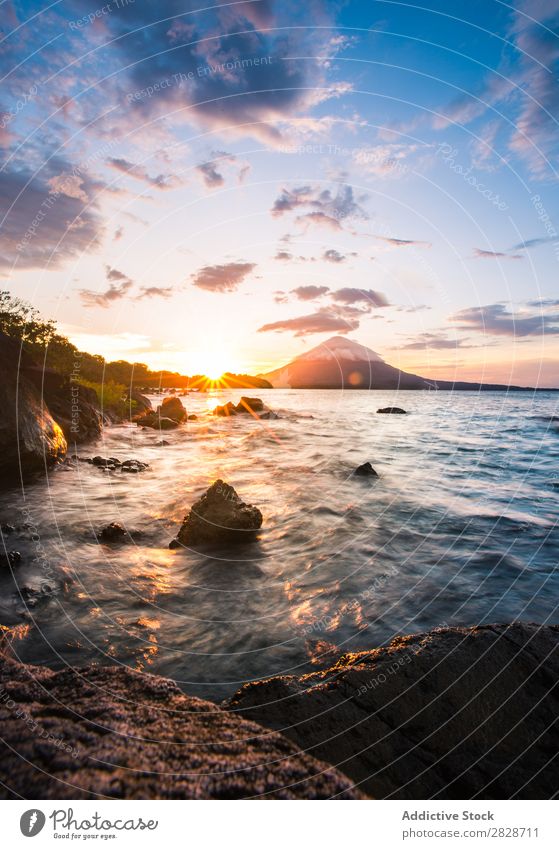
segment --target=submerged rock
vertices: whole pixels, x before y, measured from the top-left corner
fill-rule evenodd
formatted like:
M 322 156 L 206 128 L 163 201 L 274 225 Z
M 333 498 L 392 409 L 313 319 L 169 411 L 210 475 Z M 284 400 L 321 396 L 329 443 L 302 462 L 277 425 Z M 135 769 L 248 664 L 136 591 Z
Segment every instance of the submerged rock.
M 333 668 L 308 675 L 277 677 L 243 686 L 229 702 L 229 707 L 243 716 L 282 731 L 308 753 L 338 765 L 367 793 L 377 798 L 416 799 L 456 799 L 553 798 L 557 792 L 557 770 L 550 755 L 559 748 L 559 626 L 514 623 L 462 628 L 441 628 L 427 633 L 396 638 L 385 648 L 343 655 Z
M 98 536 L 101 541 L 106 542 L 121 542 L 129 538 L 129 534 L 121 524 L 116 522 L 112 522 L 101 530 Z
M 114 471 L 118 469 L 124 473 L 130 472 L 137 473 L 149 468 L 149 464 L 140 461 L 136 459 L 128 459 L 122 462 L 117 458 L 112 457 L 108 458 L 104 458 L 100 456 L 96 456 L 92 458 L 74 457 L 80 462 L 88 463 L 105 471 Z
M 178 397 L 166 397 L 156 411 L 161 419 L 164 418 L 170 419 L 178 423 L 184 422 L 187 418 L 187 411 Z
M 386 407 L 377 409 L 377 414 L 407 414 L 407 411 L 401 408 L 397 407 Z
M 370 462 L 365 462 L 365 463 L 357 467 L 354 472 L 354 476 L 361 476 L 365 477 L 367 476 L 378 477 L 378 473 L 376 471 L 372 466 Z
M 277 799 L 363 799 L 350 780 L 335 769 L 301 752 L 287 738 L 238 717 L 209 702 L 183 694 L 174 681 L 117 667 L 90 667 L 54 672 L 46 668 L 24 665 L 0 653 L 0 685 L 7 698 L 0 700 L 0 777 L 3 798 L 32 799 L 217 799 L 268 798 Z
M 254 533 L 260 529 L 263 519 L 262 514 L 257 507 L 243 503 L 233 487 L 219 479 L 194 504 L 185 518 L 175 541 L 172 542 L 170 547 L 187 546 L 200 544 L 239 543 L 250 541 L 254 538 Z

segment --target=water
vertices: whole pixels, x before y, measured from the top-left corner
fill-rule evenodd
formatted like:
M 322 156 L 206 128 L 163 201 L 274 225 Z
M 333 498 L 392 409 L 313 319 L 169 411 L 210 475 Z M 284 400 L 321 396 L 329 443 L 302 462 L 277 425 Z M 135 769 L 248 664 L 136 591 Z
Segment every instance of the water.
M 52 665 L 117 664 L 174 678 L 187 693 L 217 699 L 226 697 L 245 681 L 280 674 L 301 674 L 330 664 L 341 652 L 376 647 L 397 635 L 440 626 L 520 619 L 558 623 L 559 479 L 559 394 L 262 390 L 254 392 L 282 415 L 279 421 L 258 422 L 248 417 L 215 420 L 206 410 L 244 393 L 237 391 L 189 396 L 184 402 L 200 419 L 179 430 L 161 434 L 126 425 L 107 428 L 98 444 L 81 447 L 80 454 L 138 458 L 151 466 L 141 474 L 106 473 L 87 464 L 67 462 L 24 491 L 5 492 L 0 499 L 1 521 L 29 525 L 6 538 L 8 547 L 22 552 L 24 561 L 15 571 L 17 585 L 6 567 L 0 576 L 0 623 L 24 626 L 15 647 L 22 660 Z M 239 549 L 202 554 L 167 549 L 190 505 L 218 476 L 234 485 L 243 499 L 260 507 L 265 520 L 259 541 Z M 141 534 L 132 545 L 112 546 L 97 544 L 93 531 L 114 520 Z M 377 469 L 380 479 L 352 478 L 354 467 L 368 460 Z M 404 406 L 409 416 L 376 415 L 377 407 Z

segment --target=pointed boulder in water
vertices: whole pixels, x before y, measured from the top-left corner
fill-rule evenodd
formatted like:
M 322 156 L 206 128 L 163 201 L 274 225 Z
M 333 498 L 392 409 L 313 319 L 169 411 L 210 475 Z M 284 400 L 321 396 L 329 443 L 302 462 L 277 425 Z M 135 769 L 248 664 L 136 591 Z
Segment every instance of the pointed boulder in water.
M 219 479 L 195 503 L 184 520 L 176 540 L 171 541 L 170 547 L 175 548 L 181 545 L 187 546 L 201 544 L 240 543 L 252 540 L 256 531 L 260 529 L 263 519 L 262 514 L 258 508 L 243 502 L 232 486 Z

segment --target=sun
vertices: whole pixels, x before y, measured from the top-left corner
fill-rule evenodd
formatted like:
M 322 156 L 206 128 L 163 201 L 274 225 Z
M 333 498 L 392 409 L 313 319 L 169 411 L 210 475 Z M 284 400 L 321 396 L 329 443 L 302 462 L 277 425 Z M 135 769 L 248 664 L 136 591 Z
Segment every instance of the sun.
M 192 375 L 196 374 L 205 376 L 212 382 L 219 382 L 220 378 L 227 372 L 236 372 L 236 361 L 231 352 L 222 347 L 212 346 L 192 353 L 188 359 L 186 372 Z

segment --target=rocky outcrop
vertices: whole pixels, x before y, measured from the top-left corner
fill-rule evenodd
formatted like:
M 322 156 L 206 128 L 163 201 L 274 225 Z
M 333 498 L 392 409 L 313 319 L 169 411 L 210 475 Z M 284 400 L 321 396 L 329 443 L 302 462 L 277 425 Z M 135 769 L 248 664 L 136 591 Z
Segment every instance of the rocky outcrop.
M 263 519 L 262 514 L 257 507 L 245 504 L 238 495 L 233 487 L 221 480 L 217 480 L 195 503 L 185 518 L 176 539 L 170 543 L 170 547 L 189 546 L 201 544 L 241 543 L 253 540 L 256 531 L 261 527 Z
M 152 405 L 150 399 L 134 388 L 130 394 L 129 397 L 130 402 L 133 402 L 133 409 L 136 414 L 143 413 L 152 410 Z
M 165 418 L 170 419 L 178 423 L 184 422 L 187 418 L 187 411 L 178 397 L 169 397 L 164 399 L 161 405 L 157 409 L 157 413 L 160 418 Z
M 336 766 L 355 781 L 362 790 L 376 798 L 409 799 L 528 798 L 547 799 L 558 794 L 559 780 L 552 756 L 559 748 L 559 627 L 517 623 L 466 628 L 441 628 L 428 633 L 397 638 L 386 648 L 343 655 L 333 668 L 299 678 L 288 675 L 246 685 L 230 700 L 229 709 L 289 736 L 301 749 Z
M 216 406 L 212 412 L 214 415 L 222 417 L 233 416 L 241 414 L 251 415 L 255 418 L 264 419 L 276 419 L 280 417 L 277 414 L 267 408 L 261 399 L 244 396 L 243 395 L 237 405 L 230 401 L 225 404 Z
M 0 655 L 0 774 L 2 798 L 35 799 L 237 799 L 248 798 L 299 799 L 360 799 L 361 793 L 352 789 L 352 782 L 336 770 L 297 750 L 294 744 L 277 733 L 271 733 L 208 702 L 184 695 L 172 681 L 115 667 L 75 669 L 53 672 L 43 667 L 26 666 Z
M 354 476 L 365 477 L 378 477 L 378 473 L 376 471 L 372 466 L 370 462 L 365 462 L 356 468 L 354 472 Z
M 386 407 L 377 409 L 377 414 L 396 414 L 403 415 L 407 414 L 407 411 L 401 408 L 397 407 Z
M 49 409 L 56 421 L 60 426 L 69 445 L 83 444 L 97 439 L 101 434 L 103 426 L 103 416 L 99 409 L 99 404 L 96 392 L 92 388 L 83 386 L 75 382 L 66 381 L 58 376 L 58 385 L 53 377 L 48 386 L 44 387 L 43 393 Z
M 67 443 L 61 428 L 54 419 L 34 383 L 26 373 L 35 366 L 28 356 L 21 350 L 20 344 L 0 333 L 0 408 L 2 412 L 0 419 L 0 477 L 4 480 L 28 475 L 40 471 L 63 457 L 67 448 Z

